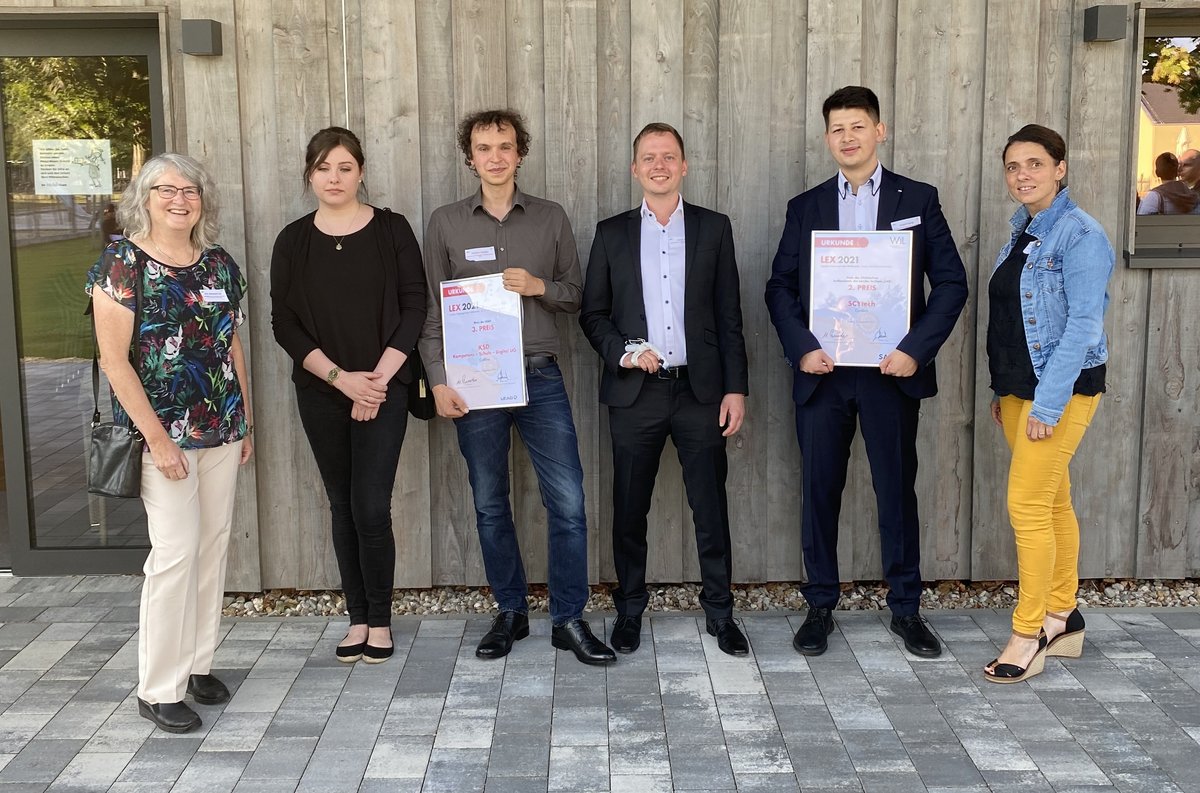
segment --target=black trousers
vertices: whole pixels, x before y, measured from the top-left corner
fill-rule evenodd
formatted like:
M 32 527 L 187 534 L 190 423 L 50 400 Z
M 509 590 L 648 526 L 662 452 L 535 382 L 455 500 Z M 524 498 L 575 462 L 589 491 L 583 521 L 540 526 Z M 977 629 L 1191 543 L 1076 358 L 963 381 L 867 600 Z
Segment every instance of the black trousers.
M 648 375 L 635 403 L 627 408 L 609 407 L 614 467 L 614 505 L 613 550 L 619 588 L 613 593 L 617 613 L 629 616 L 641 615 L 649 600 L 646 587 L 647 519 L 660 458 L 667 438 L 671 437 L 677 449 L 689 504 L 693 513 L 702 582 L 701 604 L 709 618 L 732 616 L 731 573 L 731 549 L 726 484 L 728 466 L 724 438 L 718 423 L 720 405 L 698 403 L 687 379 L 661 380 Z
M 352 402 L 340 393 L 307 388 L 296 388 L 300 417 L 328 495 L 332 517 L 332 540 L 351 623 L 378 627 L 390 625 L 395 559 L 395 547 L 390 510 L 391 497 L 407 422 L 407 392 L 406 385 L 393 381 L 375 419 L 361 423 L 350 418 Z
M 796 409 L 797 432 L 803 461 L 802 547 L 808 581 L 802 592 L 811 607 L 836 608 L 840 594 L 837 548 L 840 512 L 852 442 L 857 424 L 861 425 L 878 508 L 883 575 L 889 586 L 887 601 L 894 614 L 904 616 L 917 613 L 921 594 L 919 517 L 915 489 L 917 469 L 916 439 L 920 402 L 898 390 L 894 378 L 882 374 L 876 369 L 841 367 L 824 376 L 808 401 Z

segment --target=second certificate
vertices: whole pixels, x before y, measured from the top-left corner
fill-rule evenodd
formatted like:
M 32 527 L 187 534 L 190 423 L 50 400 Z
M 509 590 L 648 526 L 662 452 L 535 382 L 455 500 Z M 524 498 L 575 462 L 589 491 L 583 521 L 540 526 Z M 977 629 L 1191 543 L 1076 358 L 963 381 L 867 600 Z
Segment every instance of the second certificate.
M 521 296 L 504 288 L 501 274 L 495 274 L 440 282 L 443 326 L 443 353 L 448 385 L 464 399 L 470 409 L 524 406 L 527 402 L 522 333 Z
M 811 258 L 812 264 L 809 327 L 827 354 L 840 366 L 875 366 L 894 349 L 909 330 L 912 231 L 813 231 Z

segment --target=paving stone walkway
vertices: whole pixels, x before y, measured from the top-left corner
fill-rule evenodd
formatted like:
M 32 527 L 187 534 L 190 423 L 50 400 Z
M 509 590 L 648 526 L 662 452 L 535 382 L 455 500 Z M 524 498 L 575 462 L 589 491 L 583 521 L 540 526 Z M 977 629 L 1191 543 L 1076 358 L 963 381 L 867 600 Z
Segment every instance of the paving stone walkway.
M 59 791 L 266 793 L 371 791 L 406 792 L 647 791 L 1045 791 L 1200 792 L 1200 610 L 1091 610 L 1083 659 L 1047 661 L 1045 673 L 1027 683 L 1003 686 L 986 683 L 977 672 L 1008 636 L 1008 614 L 989 611 L 938 611 L 927 615 L 947 647 L 940 660 L 908 656 L 887 629 L 886 613 L 842 612 L 827 655 L 806 660 L 789 645 L 802 617 L 780 613 L 744 617 L 754 654 L 746 660 L 721 655 L 695 613 L 652 616 L 640 650 L 606 669 L 584 666 L 550 647 L 548 619 L 532 619 L 532 634 L 504 661 L 480 662 L 472 650 L 489 623 L 485 618 L 398 618 L 393 626 L 397 654 L 382 666 L 340 665 L 332 654 L 346 623 L 319 617 L 226 620 L 215 669 L 235 693 L 225 706 L 196 708 L 205 722 L 198 733 L 164 734 L 136 714 L 136 606 L 140 579 L 127 577 L 0 578 L 0 793 Z M 592 626 L 609 628 L 612 615 L 591 615 Z

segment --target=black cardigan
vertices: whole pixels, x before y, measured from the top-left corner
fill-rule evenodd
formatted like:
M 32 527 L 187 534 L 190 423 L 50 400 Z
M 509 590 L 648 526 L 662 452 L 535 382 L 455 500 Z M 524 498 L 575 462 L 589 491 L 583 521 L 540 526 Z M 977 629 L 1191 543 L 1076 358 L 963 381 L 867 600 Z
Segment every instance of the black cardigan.
M 301 286 L 303 269 L 310 265 L 309 251 L 314 228 L 315 210 L 291 223 L 278 234 L 273 250 L 270 275 L 272 307 L 272 326 L 276 340 L 293 360 L 292 381 L 300 386 L 330 389 L 323 379 L 313 375 L 303 368 L 303 360 L 318 347 L 309 294 Z M 413 231 L 404 216 L 386 209 L 374 208 L 380 261 L 384 263 L 384 295 L 380 330 L 384 345 L 411 355 L 424 324 L 427 307 L 427 288 L 420 251 Z M 411 377 L 407 361 L 395 377 L 401 382 L 408 383 Z

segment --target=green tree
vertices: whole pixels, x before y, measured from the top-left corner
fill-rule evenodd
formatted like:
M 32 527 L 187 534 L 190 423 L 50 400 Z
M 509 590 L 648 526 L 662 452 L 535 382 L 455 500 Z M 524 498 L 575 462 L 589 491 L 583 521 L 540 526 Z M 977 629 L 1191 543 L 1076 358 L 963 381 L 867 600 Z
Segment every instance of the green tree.
M 114 162 L 130 167 L 140 163 L 150 146 L 150 83 L 144 59 L 132 56 L 88 56 L 84 57 L 0 57 L 0 79 L 2 83 L 8 160 L 27 159 L 32 147 L 31 140 L 39 138 L 110 139 Z
M 1200 109 L 1200 40 L 1193 39 L 1147 38 L 1143 50 L 1142 73 L 1143 82 L 1172 86 L 1181 107 L 1187 114 L 1196 114 Z

